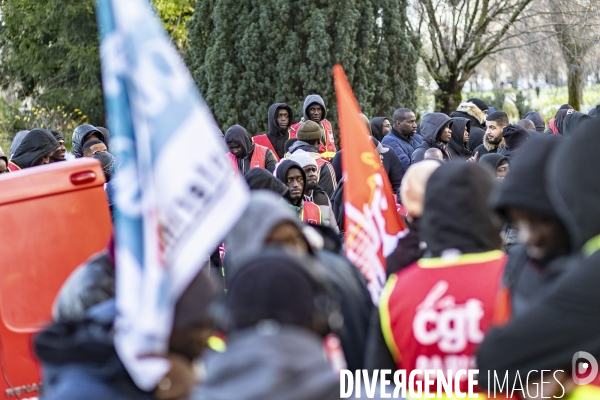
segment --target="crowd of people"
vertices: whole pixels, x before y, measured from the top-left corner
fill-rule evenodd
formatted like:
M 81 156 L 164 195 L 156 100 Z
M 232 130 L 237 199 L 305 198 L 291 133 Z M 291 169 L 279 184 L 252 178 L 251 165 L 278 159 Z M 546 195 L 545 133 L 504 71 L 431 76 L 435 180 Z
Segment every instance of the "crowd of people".
M 151 393 L 137 388 L 120 361 L 112 343 L 115 314 L 114 244 L 92 258 L 73 273 L 59 293 L 54 308 L 54 323 L 35 337 L 34 350 L 44 366 L 44 399 L 86 398 L 91 399 L 340 399 L 339 370 L 451 370 L 478 368 L 481 391 L 486 392 L 492 370 L 512 383 L 520 375 L 524 389 L 512 398 L 559 397 L 574 391 L 572 357 L 581 350 L 600 358 L 600 267 L 600 182 L 594 173 L 600 166 L 596 145 L 600 145 L 599 105 L 586 115 L 564 104 L 547 124 L 539 112 L 531 111 L 517 124 L 510 124 L 507 114 L 475 98 L 464 101 L 449 115 L 435 112 L 424 115 L 419 124 L 414 110 L 399 107 L 391 117 L 362 117 L 397 199 L 396 207 L 409 228 L 387 259 L 387 283 L 377 305 L 373 303 L 364 275 L 344 256 L 344 172 L 324 100 L 317 94 L 307 96 L 298 122 L 290 106 L 277 102 L 267 110 L 267 133 L 253 136 L 241 125 L 233 125 L 223 134 L 233 171 L 244 178 L 252 192 L 246 211 L 177 302 L 167 357 L 172 368 Z M 73 153 L 66 152 L 62 133 L 39 128 L 17 133 L 7 157 L 0 149 L 0 174 L 74 158 L 93 157 L 100 161 L 109 184 L 118 164 L 110 151 L 110 133 L 104 128 L 82 124 L 72 134 Z M 545 383 L 542 369 L 558 373 L 556 384 Z M 597 381 L 583 388 L 594 399 Z M 466 376 L 453 389 L 466 391 Z M 111 188 L 106 189 L 112 207 Z

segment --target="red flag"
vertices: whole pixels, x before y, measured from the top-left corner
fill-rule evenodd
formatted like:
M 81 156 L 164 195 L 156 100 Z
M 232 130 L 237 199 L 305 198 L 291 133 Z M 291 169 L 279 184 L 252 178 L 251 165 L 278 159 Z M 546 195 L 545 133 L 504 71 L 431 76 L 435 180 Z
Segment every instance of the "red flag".
M 341 65 L 337 64 L 334 68 L 334 78 L 338 109 L 341 147 L 344 151 L 342 166 L 346 181 L 344 187 L 346 246 L 346 255 L 361 271 L 368 281 L 368 287 L 374 303 L 378 304 L 379 298 L 386 281 L 385 257 L 395 249 L 398 239 L 405 234 L 406 226 L 396 210 L 395 200 L 391 185 L 382 164 L 381 159 L 372 142 L 364 121 L 360 116 L 360 109 Z

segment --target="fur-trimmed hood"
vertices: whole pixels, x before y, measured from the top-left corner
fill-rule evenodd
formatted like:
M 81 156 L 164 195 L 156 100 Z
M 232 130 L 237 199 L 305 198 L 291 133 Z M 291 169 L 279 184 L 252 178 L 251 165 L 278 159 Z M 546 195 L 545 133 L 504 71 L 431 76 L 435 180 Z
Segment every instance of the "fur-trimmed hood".
M 486 114 L 477 107 L 474 103 L 470 102 L 461 102 L 457 108 L 457 112 L 463 112 L 475 118 L 479 121 L 481 125 L 485 125 L 486 118 Z
M 491 151 L 495 149 L 496 147 L 500 149 L 502 149 L 506 147 L 506 144 L 504 139 L 502 136 L 501 142 L 497 145 L 491 144 L 488 140 L 488 139 L 487 135 L 484 135 L 483 140 L 483 144 L 485 148 L 487 151 Z

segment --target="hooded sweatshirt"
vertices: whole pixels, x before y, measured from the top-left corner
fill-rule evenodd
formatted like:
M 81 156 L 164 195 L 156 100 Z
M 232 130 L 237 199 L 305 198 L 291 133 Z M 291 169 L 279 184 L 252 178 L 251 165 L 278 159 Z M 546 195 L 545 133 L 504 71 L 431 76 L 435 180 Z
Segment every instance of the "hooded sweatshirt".
M 485 133 L 486 114 L 475 104 L 466 100 L 458 106 L 457 110 L 451 113 L 449 117 L 462 117 L 470 120 L 470 135 L 468 145 L 469 149 L 474 149 L 482 144 Z M 492 114 L 491 113 L 488 106 L 488 114 Z
M 275 176 L 282 182 L 286 185 L 288 171 L 293 168 L 297 168 L 301 173 L 303 178 L 304 184 L 302 188 L 302 193 L 305 193 L 306 189 L 306 175 L 302 167 L 297 163 L 288 159 L 285 159 L 279 163 L 275 172 Z M 298 206 L 294 205 L 294 201 L 292 200 L 288 191 L 284 196 L 284 197 L 288 202 L 291 207 L 295 209 L 297 213 L 301 212 L 303 205 L 303 200 L 301 199 Z
M 448 151 L 453 159 L 467 159 L 471 156 L 471 152 L 468 146 L 468 142 L 466 145 L 463 141 L 464 137 L 465 126 L 470 135 L 470 120 L 465 118 L 459 117 L 452 117 L 453 122 L 451 127 L 452 135 L 451 140 L 447 147 Z
M 26 134 L 11 160 L 12 163 L 23 169 L 35 166 L 36 163 L 45 156 L 55 151 L 60 147 L 59 143 L 49 131 L 41 128 L 36 128 Z
M 509 124 L 504 128 L 502 133 L 502 137 L 506 146 L 506 151 L 504 154 L 510 159 L 517 150 L 518 150 L 526 143 L 530 136 L 530 133 L 524 128 L 518 125 Z
M 562 144 L 551 157 L 546 175 L 548 192 L 551 203 L 566 227 L 570 237 L 572 247 L 575 251 L 565 269 L 564 275 L 552 290 L 540 297 L 533 306 L 501 328 L 492 330 L 479 348 L 477 362 L 480 370 L 479 385 L 486 388 L 488 371 L 495 370 L 498 376 L 504 376 L 508 371 L 508 382 L 514 382 L 517 372 L 523 377 L 533 370 L 571 370 L 574 355 L 581 351 L 587 352 L 596 358 L 600 358 L 600 282 L 600 255 L 597 237 L 600 233 L 600 182 L 592 171 L 600 170 L 600 159 L 597 155 L 597 150 L 600 145 L 600 124 L 586 123 L 567 141 Z
M 495 184 L 495 180 L 492 174 L 480 165 L 469 163 L 451 163 L 435 170 L 426 184 L 424 211 L 419 223 L 421 239 L 427 243 L 428 252 L 434 257 L 439 257 L 444 250 L 455 249 L 464 254 L 485 252 L 499 249 L 501 245 L 500 232 L 500 221 L 486 205 L 490 194 Z
M 445 161 L 449 161 L 451 157 L 446 148 L 446 144 L 439 142 L 439 138 L 444 129 L 450 124 L 452 124 L 452 119 L 443 113 L 429 113 L 423 117 L 420 127 L 421 134 L 423 135 L 423 143 L 419 145 L 412 154 L 411 161 L 411 165 L 424 159 L 425 152 L 430 148 L 436 148 L 442 151 Z
M 17 149 L 21 143 L 23 139 L 29 132 L 29 130 L 22 130 L 17 133 L 13 139 L 9 151 L 9 158 L 12 158 L 16 152 Z
M 291 125 L 291 121 L 293 121 L 293 113 L 291 107 L 284 103 L 275 103 L 269 107 L 268 114 L 268 118 L 269 130 L 266 135 L 280 159 L 284 157 L 285 154 L 284 147 L 285 142 L 289 139 L 289 134 L 288 130 Z M 284 109 L 288 111 L 289 117 L 288 127 L 283 129 L 278 126 L 277 121 L 277 113 L 279 109 Z
M 297 140 L 290 146 L 289 151 L 292 154 L 300 150 L 309 153 L 316 161 L 319 167 L 319 185 L 325 192 L 330 199 L 338 186 L 335 170 L 331 162 L 323 159 L 317 148 L 301 140 Z
M 384 136 L 383 133 L 383 122 L 389 119 L 386 117 L 375 117 L 370 120 L 371 133 L 374 138 L 380 142 L 382 141 Z
M 591 119 L 589 115 L 574 111 L 570 114 L 566 115 L 563 121 L 563 130 L 562 132 L 565 137 L 568 137 L 572 136 L 573 132 L 577 131 L 578 127 L 585 122 Z
M 72 140 L 72 146 L 73 152 L 76 158 L 80 158 L 83 157 L 83 146 L 87 138 L 92 135 L 96 135 L 103 143 L 107 144 L 106 139 L 103 133 L 94 126 L 87 124 L 76 127 L 73 133 Z
M 536 131 L 539 133 L 544 133 L 545 127 L 545 123 L 543 117 L 540 112 L 534 111 L 530 111 L 525 115 L 524 119 L 526 119 L 530 120 L 534 123 Z
M 251 162 L 256 146 L 252 141 L 246 129 L 237 124 L 230 127 L 225 134 L 224 138 L 226 143 L 232 142 L 238 144 L 241 148 L 241 152 L 236 157 L 239 171 L 243 175 L 251 169 Z M 265 156 L 265 169 L 270 172 L 274 171 L 277 161 L 271 150 L 267 149 Z
M 261 168 L 254 168 L 247 172 L 244 176 L 247 183 L 251 190 L 267 190 L 272 192 L 280 196 L 284 196 L 288 191 L 287 186 L 266 170 Z

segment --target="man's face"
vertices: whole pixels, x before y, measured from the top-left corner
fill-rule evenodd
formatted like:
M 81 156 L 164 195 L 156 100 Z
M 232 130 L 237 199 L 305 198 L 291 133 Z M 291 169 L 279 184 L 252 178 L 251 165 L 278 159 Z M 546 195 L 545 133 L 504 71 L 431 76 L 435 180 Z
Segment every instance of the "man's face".
M 320 105 L 316 104 L 312 104 L 308 109 L 307 112 L 309 119 L 317 123 L 320 123 L 322 119 L 323 111 Z
M 469 132 L 467 128 L 465 128 L 464 131 L 463 139 L 463 143 L 468 143 L 469 137 Z
M 4 159 L 0 159 L 0 174 L 2 174 L 8 172 L 7 163 Z
M 519 238 L 526 246 L 527 254 L 533 259 L 539 261 L 549 261 L 556 257 L 566 253 L 568 248 L 568 236 L 563 226 L 559 221 L 540 214 L 517 208 L 509 208 L 508 213 L 511 220 L 517 229 L 519 234 Z
M 415 134 L 417 129 L 416 118 L 415 114 L 413 112 L 409 112 L 403 115 L 405 119 L 396 121 L 396 125 L 399 132 L 407 136 L 411 136 Z
M 286 175 L 286 184 L 288 187 L 291 200 L 293 201 L 295 205 L 298 205 L 304 194 L 303 192 L 304 188 L 304 179 L 301 172 L 298 168 L 290 168 Z
M 232 154 L 239 158 L 242 152 L 242 149 L 240 145 L 234 142 L 228 142 L 227 144 Z
M 64 139 L 58 139 L 59 144 L 60 146 L 57 150 L 53 152 L 51 156 L 51 160 L 52 162 L 61 161 L 65 160 L 66 149 L 64 145 Z
M 93 155 L 97 152 L 106 152 L 108 151 L 106 145 L 103 143 L 98 143 L 91 146 L 84 155 L 86 157 L 93 157 Z
M 289 126 L 289 120 L 290 120 L 289 116 L 289 112 L 285 109 L 278 109 L 277 114 L 277 119 L 276 117 L 277 124 L 280 129 L 287 129 Z
M 47 164 L 51 163 L 50 162 L 50 158 L 52 154 L 53 153 L 48 153 L 36 161 L 33 165 L 36 166 Z
M 489 143 L 494 144 L 499 144 L 501 141 L 502 137 L 501 137 L 504 126 L 500 126 L 498 122 L 496 121 L 486 121 L 487 128 L 486 133 L 487 138 Z
M 440 135 L 440 142 L 445 143 L 449 143 L 451 139 L 451 130 L 450 126 L 452 125 L 447 125 L 443 130 Z
M 315 189 L 318 185 L 318 170 L 316 166 L 312 165 L 308 165 L 303 168 L 306 175 L 306 181 L 307 179 L 306 188 L 307 191 Z
M 385 119 L 382 124 L 382 132 L 383 136 L 385 136 L 391 131 L 392 127 L 392 126 L 389 120 L 387 119 Z

